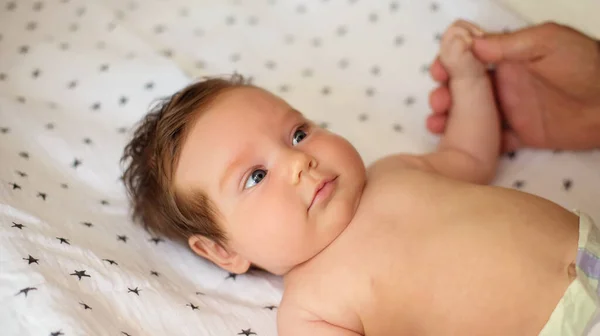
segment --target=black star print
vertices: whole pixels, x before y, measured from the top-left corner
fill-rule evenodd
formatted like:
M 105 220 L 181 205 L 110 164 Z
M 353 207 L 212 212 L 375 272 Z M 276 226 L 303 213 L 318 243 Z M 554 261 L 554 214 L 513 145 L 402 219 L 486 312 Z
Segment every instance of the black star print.
M 37 23 L 35 22 L 29 22 L 26 27 L 27 30 L 35 30 L 37 27 Z
M 276 67 L 276 63 L 274 61 L 270 60 L 265 63 L 266 68 L 271 69 L 271 70 L 275 68 Z
M 19 156 L 25 159 L 29 159 L 29 154 L 26 152 L 21 152 L 20 151 Z
M 205 293 L 199 292 L 194 293 L 197 295 L 205 295 Z
M 330 125 L 326 122 L 322 122 L 319 124 L 319 128 L 320 127 L 324 129 L 327 129 L 329 126 Z
M 198 306 L 196 306 L 191 303 L 187 304 L 186 305 L 186 306 L 190 306 L 192 309 L 193 310 L 197 310 L 198 308 Z
M 157 246 L 159 242 L 164 242 L 164 240 L 162 238 L 158 237 L 154 237 L 148 240 L 151 241 L 155 243 Z
M 4 73 L 0 73 L 0 81 L 4 81 L 7 77 L 8 76 Z
M 134 293 L 139 296 L 139 291 L 140 291 L 142 290 L 137 288 L 139 287 L 137 287 L 134 289 L 132 289 L 128 287 L 128 293 L 130 292 Z
M 81 302 L 79 304 L 83 306 L 84 307 L 84 311 L 85 310 L 89 309 L 92 310 L 92 308 L 86 304 Z
M 517 189 L 519 189 L 523 187 L 525 183 L 525 182 L 521 180 L 517 180 L 513 183 L 513 187 Z
M 109 65 L 107 64 L 102 64 L 100 67 L 100 71 L 103 72 L 107 71 L 109 69 Z
M 328 87 L 323 87 L 321 91 L 322 95 L 329 95 L 331 93 L 331 89 Z
M 168 58 L 172 57 L 173 55 L 173 51 L 169 49 L 166 49 L 161 52 L 163 56 L 164 56 Z
M 7 2 L 6 9 L 8 11 L 13 11 L 16 7 L 16 6 L 15 2 L 9 2 L 8 4 Z
M 7 134 L 8 133 L 10 129 L 7 127 L 2 127 L 1 129 L 0 127 L 0 132 L 4 134 Z
M 246 330 L 242 329 L 242 331 L 241 332 L 236 335 L 243 335 L 247 336 L 252 335 L 257 335 L 256 333 L 252 332 L 251 328 Z
M 116 27 L 116 23 L 112 22 L 110 22 L 107 26 L 107 30 L 109 31 L 113 31 Z
M 39 77 L 41 73 L 41 72 L 39 69 L 35 69 L 32 73 L 32 77 L 35 78 Z
M 91 107 L 92 110 L 96 110 L 100 109 L 101 105 L 99 102 L 95 102 Z
M 570 190 L 570 189 L 572 186 L 572 180 L 568 179 L 564 179 L 563 182 L 563 186 L 566 191 Z
M 33 290 L 37 290 L 37 288 L 33 287 L 27 287 L 23 289 L 22 289 L 16 294 L 14 295 L 17 296 L 22 293 L 27 297 L 29 291 Z
M 61 331 L 60 329 L 59 331 L 53 332 L 51 332 L 50 336 L 59 336 L 64 335 Z
M 34 2 L 33 9 L 34 11 L 38 11 L 42 9 L 43 5 L 43 3 L 41 2 L 36 2 L 35 4 Z
M 372 96 L 375 94 L 375 89 L 370 87 L 368 88 L 367 88 L 365 92 L 367 96 L 371 97 Z
M 109 205 L 109 202 L 106 200 L 101 200 L 100 204 L 101 203 L 103 205 Z
M 410 106 L 414 104 L 415 102 L 415 98 L 412 96 L 410 96 L 406 98 L 404 102 L 405 102 L 405 105 Z
M 69 275 L 74 275 L 78 277 L 78 278 L 80 281 L 82 277 L 91 277 L 91 276 L 86 274 L 86 270 L 80 271 L 75 270 L 73 271 L 76 272 Z
M 398 132 L 402 132 L 402 126 L 398 124 L 394 124 L 393 127 L 394 131 Z
M 371 69 L 371 74 L 375 76 L 378 76 L 380 74 L 381 70 L 378 66 L 373 66 Z
M 45 202 L 47 195 L 47 194 L 42 192 L 38 192 L 37 195 L 37 197 L 39 197 L 43 199 Z
M 21 171 L 18 171 L 17 169 L 16 173 L 20 176 L 23 177 L 27 177 L 27 174 Z
M 508 158 L 512 160 L 513 159 L 516 157 L 516 152 L 512 151 L 510 152 L 509 152 L 506 154 Z
M 396 36 L 396 38 L 394 38 L 394 44 L 398 46 L 400 46 L 404 44 L 404 37 L 402 36 Z
M 117 132 L 122 133 L 126 133 L 127 129 L 126 127 L 121 127 L 117 129 Z
M 12 187 L 12 190 L 19 189 L 21 190 L 22 189 L 21 186 L 15 183 L 11 183 L 13 182 L 9 183 Z
M 24 104 L 26 101 L 24 97 L 20 96 L 18 98 L 17 96 L 17 101 L 20 103 Z
M 64 183 L 62 183 L 61 186 L 63 189 L 67 189 L 68 187 L 68 185 Z
M 75 88 L 77 85 L 77 81 L 75 80 L 72 81 L 68 83 L 68 88 L 71 89 Z
M 72 164 L 72 167 L 75 168 L 76 168 L 82 164 L 82 161 L 76 158 L 75 158 Z
M 277 306 L 271 305 L 269 306 L 263 307 L 266 309 L 272 310 L 276 308 L 277 308 Z
M 159 34 L 165 31 L 165 27 L 162 25 L 156 25 L 154 28 L 154 30 L 155 34 Z
M 431 11 L 434 12 L 438 10 L 439 6 L 438 4 L 434 2 L 435 3 L 431 3 L 430 8 Z
M 85 144 L 90 145 L 92 144 L 92 140 L 91 139 L 86 137 L 86 138 L 83 139 L 83 141 Z
M 67 50 L 69 48 L 69 44 L 65 42 L 62 42 L 60 45 L 61 50 Z
M 118 240 L 120 240 L 126 243 L 128 238 L 126 237 L 128 236 L 122 235 L 118 235 L 117 238 L 118 236 Z
M 60 244 L 66 243 L 66 244 L 70 245 L 70 242 L 68 241 L 69 240 L 64 238 L 58 237 L 55 238 L 60 240 Z
M 54 129 L 54 124 L 52 123 L 47 123 L 46 126 L 47 129 L 50 130 Z
M 124 105 L 128 102 L 128 98 L 124 96 L 122 96 L 121 98 L 120 96 L 119 103 L 120 105 Z
M 19 51 L 21 54 L 25 54 L 28 53 L 29 49 L 29 47 L 25 45 L 23 47 L 22 45 L 19 49 Z
M 149 82 L 145 84 L 145 88 L 146 90 L 150 90 L 154 87 L 154 83 L 153 82 Z
M 236 277 L 239 275 L 234 273 L 229 273 L 227 277 L 226 278 L 226 279 L 233 278 L 231 279 L 236 280 Z
M 80 224 L 87 226 L 87 227 L 91 227 L 94 225 L 90 222 L 83 222 Z
M 11 223 L 14 224 L 10 227 L 15 227 L 22 230 L 23 227 L 25 227 L 25 225 L 13 222 Z
M 158 277 L 159 275 L 159 273 L 155 271 L 151 271 L 151 273 L 150 271 L 151 275 Z
M 112 260 L 108 259 L 101 259 L 105 261 L 106 261 L 110 264 L 113 265 L 117 265 L 118 267 L 118 263 Z
M 28 258 L 22 258 L 23 260 L 27 260 L 29 265 L 33 263 L 39 264 L 38 261 L 38 260 L 40 260 L 35 258 L 30 255 L 28 255 Z

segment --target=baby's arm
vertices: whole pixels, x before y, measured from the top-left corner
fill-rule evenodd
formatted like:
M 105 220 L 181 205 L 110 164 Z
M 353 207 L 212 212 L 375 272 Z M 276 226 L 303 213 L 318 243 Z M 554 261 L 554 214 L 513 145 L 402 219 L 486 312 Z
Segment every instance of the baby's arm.
M 450 74 L 449 86 L 452 97 L 450 116 L 445 133 L 438 146 L 437 151 L 424 155 L 395 155 L 384 158 L 373 165 L 370 170 L 395 170 L 403 168 L 415 168 L 434 172 L 449 177 L 470 182 L 486 184 L 494 178 L 500 150 L 500 125 L 490 79 L 484 66 L 471 52 L 472 36 L 480 34 L 480 30 L 476 26 L 464 21 L 457 21 L 447 30 L 442 39 L 440 51 L 440 60 Z
M 482 33 L 477 27 L 465 21 L 458 21 L 447 30 L 442 39 L 440 54 L 440 60 L 450 74 L 449 86 L 452 97 L 452 105 L 446 130 L 436 152 L 424 156 L 423 158 L 432 169 L 446 176 L 477 183 L 489 183 L 495 175 L 500 148 L 500 135 L 501 131 L 498 114 L 493 94 L 491 81 L 483 64 L 473 56 L 471 50 L 472 36 Z

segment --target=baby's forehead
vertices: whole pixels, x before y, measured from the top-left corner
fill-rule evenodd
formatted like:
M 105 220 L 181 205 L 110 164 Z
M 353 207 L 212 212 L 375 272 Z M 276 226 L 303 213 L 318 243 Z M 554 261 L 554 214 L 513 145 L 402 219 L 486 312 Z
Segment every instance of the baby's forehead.
M 206 117 L 199 117 L 208 121 L 214 121 L 215 118 L 221 119 L 222 122 L 232 121 L 237 122 L 242 120 L 247 121 L 255 121 L 258 119 L 266 119 L 271 122 L 282 121 L 295 118 L 304 118 L 303 114 L 291 106 L 283 99 L 263 89 L 256 87 L 240 87 L 226 91 L 217 97 L 210 108 L 206 112 Z

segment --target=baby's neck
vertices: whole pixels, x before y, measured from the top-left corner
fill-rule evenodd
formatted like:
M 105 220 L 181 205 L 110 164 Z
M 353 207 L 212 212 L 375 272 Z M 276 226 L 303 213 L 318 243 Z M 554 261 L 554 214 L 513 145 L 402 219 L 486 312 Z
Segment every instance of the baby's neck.
M 317 269 L 316 265 L 320 263 L 323 260 L 324 256 L 328 254 L 328 251 L 332 250 L 338 241 L 342 239 L 347 231 L 351 228 L 356 221 L 356 215 L 351 220 L 337 236 L 322 249 L 317 253 L 310 258 L 303 262 L 294 266 L 286 273 L 282 274 L 284 281 L 284 286 L 288 279 L 294 278 L 300 276 L 306 272 L 312 272 L 313 269 Z

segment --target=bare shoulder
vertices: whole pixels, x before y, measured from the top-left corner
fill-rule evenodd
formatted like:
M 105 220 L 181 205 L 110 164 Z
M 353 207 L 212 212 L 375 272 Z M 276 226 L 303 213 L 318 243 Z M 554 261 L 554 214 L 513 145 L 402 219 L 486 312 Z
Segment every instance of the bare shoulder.
M 362 335 L 352 331 L 329 323 L 303 307 L 300 302 L 296 301 L 292 298 L 284 296 L 279 308 L 277 318 L 277 327 L 279 336 L 303 336 L 307 335 L 314 336 L 357 336 Z
M 427 161 L 422 155 L 404 154 L 392 154 L 379 159 L 371 164 L 368 168 L 369 171 L 375 171 L 392 169 L 393 170 L 403 169 L 410 170 L 415 170 L 433 172 Z
M 438 175 L 425 157 L 420 155 L 404 154 L 394 154 L 382 158 L 374 162 L 367 167 L 367 173 L 370 181 L 377 180 L 387 177 L 391 174 L 404 176 L 411 175 L 417 178 L 420 176 L 425 178 L 434 175 Z

